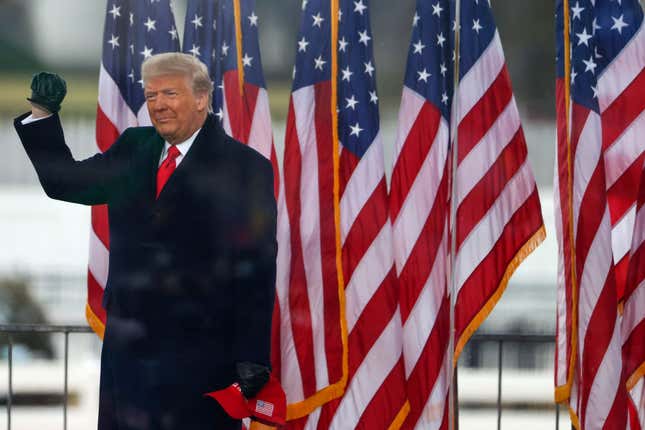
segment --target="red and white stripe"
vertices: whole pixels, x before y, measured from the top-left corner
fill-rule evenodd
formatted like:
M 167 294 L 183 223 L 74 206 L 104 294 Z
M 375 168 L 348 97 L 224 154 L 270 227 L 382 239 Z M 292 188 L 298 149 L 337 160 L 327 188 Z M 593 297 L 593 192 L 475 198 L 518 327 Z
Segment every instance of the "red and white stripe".
M 622 344 L 623 364 L 627 382 L 626 384 L 631 396 L 629 408 L 632 430 L 645 428 L 645 304 L 645 163 L 642 170 L 636 210 L 628 274 L 626 281 L 625 295 L 622 322 Z
M 448 296 L 447 281 L 449 236 L 448 229 L 450 170 L 448 166 L 449 127 L 439 110 L 415 92 L 404 87 L 401 105 L 390 198 L 390 212 L 393 222 L 393 234 L 395 258 L 400 285 L 400 303 L 403 326 L 403 346 L 410 410 L 405 427 L 441 429 L 447 422 L 446 403 L 450 378 L 448 345 L 450 301 Z
M 566 229 L 573 232 L 573 242 L 561 244 L 560 251 L 569 253 L 573 245 L 575 256 L 575 274 L 577 281 L 574 292 L 567 285 L 559 284 L 558 306 L 558 346 L 556 366 L 556 382 L 560 388 L 556 400 L 565 400 L 568 396 L 575 423 L 579 428 L 625 428 L 625 394 L 621 355 L 621 338 L 611 242 L 611 223 L 605 183 L 604 153 L 602 145 L 601 119 L 598 114 L 572 102 L 571 113 L 558 110 L 558 120 L 561 124 L 567 114 L 571 118 L 570 149 L 573 171 L 568 170 L 566 132 L 560 135 L 557 164 L 558 176 L 556 186 L 558 227 L 560 235 Z M 571 195 L 568 189 L 570 179 L 572 183 Z M 568 196 L 572 202 L 565 201 L 562 196 Z M 562 222 L 566 218 L 572 225 Z M 560 268 L 565 268 L 561 261 Z
M 555 398 L 557 402 L 565 401 L 569 398 L 572 387 L 572 379 L 574 375 L 572 370 L 575 359 L 573 302 L 575 298 L 573 284 L 573 233 L 570 204 L 571 194 L 569 187 L 570 173 L 567 166 L 568 156 L 566 141 L 567 137 L 567 130 L 565 118 L 566 107 L 564 81 L 559 78 L 556 82 L 557 140 L 555 159 L 554 178 L 554 199 L 556 234 L 558 239 L 558 272 L 556 302 L 556 339 L 554 381 L 556 389 Z
M 329 82 L 301 88 L 292 93 L 287 121 L 282 186 L 278 207 L 278 242 L 277 287 L 279 323 L 279 346 L 272 349 L 281 353 L 274 363 L 274 371 L 278 371 L 287 396 L 289 419 L 306 415 L 325 402 L 342 394 L 343 362 L 343 338 L 341 328 L 341 306 L 336 265 L 335 225 L 333 199 L 333 164 L 330 98 L 331 88 Z
M 598 78 L 598 98 L 601 114 L 603 143 L 606 174 L 607 197 L 610 211 L 612 228 L 612 246 L 614 258 L 619 302 L 623 299 L 633 228 L 638 186 L 640 178 L 641 168 L 645 159 L 645 143 L 642 138 L 645 133 L 645 60 L 645 23 L 640 28 L 618 55 Z
M 223 110 L 223 126 L 226 133 L 241 142 L 251 147 L 271 161 L 274 169 L 274 189 L 276 196 L 279 188 L 279 179 L 277 158 L 273 138 L 271 116 L 267 89 L 245 82 L 243 86 L 243 92 L 240 91 L 239 79 L 237 70 L 232 70 L 224 73 L 222 85 L 222 90 L 224 95 Z
M 478 60 L 461 80 L 457 96 L 458 154 L 456 202 L 457 206 L 455 275 L 456 280 L 455 307 L 456 355 L 458 356 L 466 342 L 490 312 L 502 293 L 512 273 L 521 262 L 544 238 L 544 230 L 536 184 L 527 157 L 527 151 L 518 111 L 515 102 L 498 32 Z
M 103 295 L 107 281 L 107 277 L 109 262 L 109 231 L 107 205 L 92 206 L 90 239 L 88 265 L 88 299 L 86 307 L 86 316 L 90 325 L 99 336 L 103 337 L 106 319 L 106 313 L 102 306 Z M 145 105 L 136 113 L 131 110 L 123 98 L 117 85 L 101 63 L 99 75 L 98 103 L 96 125 L 96 139 L 98 149 L 102 152 L 106 151 L 126 128 L 141 125 L 150 125 L 150 119 Z
M 527 160 L 527 152 L 498 34 L 496 34 L 488 48 L 462 79 L 457 95 L 458 151 L 457 186 L 456 190 L 457 212 L 456 294 L 455 315 L 456 342 L 455 361 L 468 339 L 489 313 L 503 291 L 510 276 L 519 263 L 542 240 L 544 233 L 539 201 L 534 178 Z M 452 354 L 448 350 L 450 323 L 449 272 L 449 187 L 450 177 L 449 126 L 436 108 L 410 89 L 404 88 L 400 113 L 390 204 L 394 233 L 395 258 L 400 282 L 406 375 L 408 379 L 410 410 L 406 425 L 415 428 L 447 428 L 447 402 Z
M 391 229 L 387 208 L 387 187 L 385 179 L 382 142 L 379 134 L 360 160 L 348 150 L 341 150 L 339 161 L 340 193 L 340 227 L 344 287 L 345 313 L 341 315 L 335 262 L 334 223 L 332 185 L 333 173 L 331 115 L 330 103 L 331 89 L 329 82 L 295 90 L 291 98 L 285 147 L 284 176 L 285 199 L 279 205 L 289 213 L 288 223 L 283 219 L 280 223 L 279 278 L 278 287 L 281 321 L 281 378 L 290 403 L 295 403 L 300 413 L 309 410 L 309 416 L 289 423 L 288 427 L 309 429 L 386 428 L 396 421 L 406 401 L 401 343 L 401 322 L 398 307 L 398 292 L 391 245 Z M 342 379 L 342 336 L 340 319 L 344 316 L 347 329 L 348 370 L 346 387 L 342 397 L 334 399 L 334 385 Z

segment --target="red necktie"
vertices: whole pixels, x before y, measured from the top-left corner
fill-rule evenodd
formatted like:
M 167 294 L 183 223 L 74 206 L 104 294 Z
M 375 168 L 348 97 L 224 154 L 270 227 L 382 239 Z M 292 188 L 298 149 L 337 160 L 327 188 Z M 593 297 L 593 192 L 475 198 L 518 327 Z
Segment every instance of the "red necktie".
M 157 177 L 157 191 L 156 196 L 158 197 L 161 191 L 169 178 L 176 169 L 176 158 L 181 154 L 179 150 L 173 145 L 171 145 L 168 152 L 167 156 L 160 166 L 158 170 Z

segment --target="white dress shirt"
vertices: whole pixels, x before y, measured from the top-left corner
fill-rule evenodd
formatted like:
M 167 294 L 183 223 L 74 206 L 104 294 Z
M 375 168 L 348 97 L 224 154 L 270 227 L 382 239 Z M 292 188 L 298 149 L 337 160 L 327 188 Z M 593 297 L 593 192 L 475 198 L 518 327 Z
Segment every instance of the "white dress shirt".
M 201 128 L 200 128 L 192 135 L 186 140 L 182 142 L 175 145 L 180 153 L 175 160 L 175 166 L 178 167 L 180 163 L 188 152 Z M 164 147 L 161 154 L 158 166 L 160 166 L 167 156 L 169 149 L 171 145 L 167 142 L 164 142 Z
M 22 120 L 21 119 L 21 124 L 24 125 L 25 125 L 44 119 L 48 118 L 53 115 L 51 114 L 50 114 L 46 116 L 38 118 L 35 118 L 32 113 L 30 115 Z

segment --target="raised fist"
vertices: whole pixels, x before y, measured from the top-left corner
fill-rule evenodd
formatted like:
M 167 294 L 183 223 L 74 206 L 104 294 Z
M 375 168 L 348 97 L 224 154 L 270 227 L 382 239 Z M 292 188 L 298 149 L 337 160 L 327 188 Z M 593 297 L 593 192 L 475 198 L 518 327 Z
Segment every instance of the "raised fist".
M 55 73 L 45 72 L 41 72 L 34 75 L 31 84 L 32 96 L 26 99 L 35 104 L 45 108 L 52 113 L 60 110 L 62 102 L 66 94 L 66 81 Z

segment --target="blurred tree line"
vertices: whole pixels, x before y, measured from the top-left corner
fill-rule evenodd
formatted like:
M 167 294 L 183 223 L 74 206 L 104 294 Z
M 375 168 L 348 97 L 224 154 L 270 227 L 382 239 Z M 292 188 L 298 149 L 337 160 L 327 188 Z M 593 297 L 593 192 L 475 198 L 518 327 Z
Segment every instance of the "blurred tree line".
M 497 24 L 505 51 L 508 66 L 513 82 L 517 102 L 526 119 L 549 119 L 554 116 L 555 66 L 554 15 L 554 4 L 553 0 L 545 1 L 491 0 Z M 388 99 L 400 97 L 411 32 L 411 25 L 415 7 L 415 1 L 370 0 L 370 9 L 379 88 L 382 98 Z M 300 0 L 256 0 L 258 16 L 263 20 L 261 30 L 261 45 L 265 71 L 270 78 L 279 79 L 289 78 L 295 55 L 296 42 L 301 13 Z
M 491 0 L 513 82 L 517 101 L 525 118 L 552 118 L 554 114 L 554 1 Z M 415 0 L 392 1 L 388 0 L 370 0 L 374 48 L 380 97 L 383 109 L 398 109 L 398 100 L 400 96 L 415 5 Z M 299 28 L 302 0 L 256 0 L 256 13 L 260 18 L 260 41 L 265 72 L 269 85 L 289 87 L 295 55 L 297 34 Z M 45 67 L 34 54 L 32 34 L 25 30 L 30 28 L 27 10 L 54 0 L 0 0 L 0 74 L 41 69 Z M 92 19 L 97 21 L 93 27 L 95 33 L 85 37 L 95 37 L 100 47 L 105 9 L 103 1 Z M 95 77 L 99 54 L 78 53 L 88 56 L 86 70 L 68 70 L 69 73 L 88 73 Z M 175 20 L 183 22 L 187 0 L 175 0 L 177 14 Z M 59 4 L 70 8 L 70 20 L 74 20 L 71 2 Z

